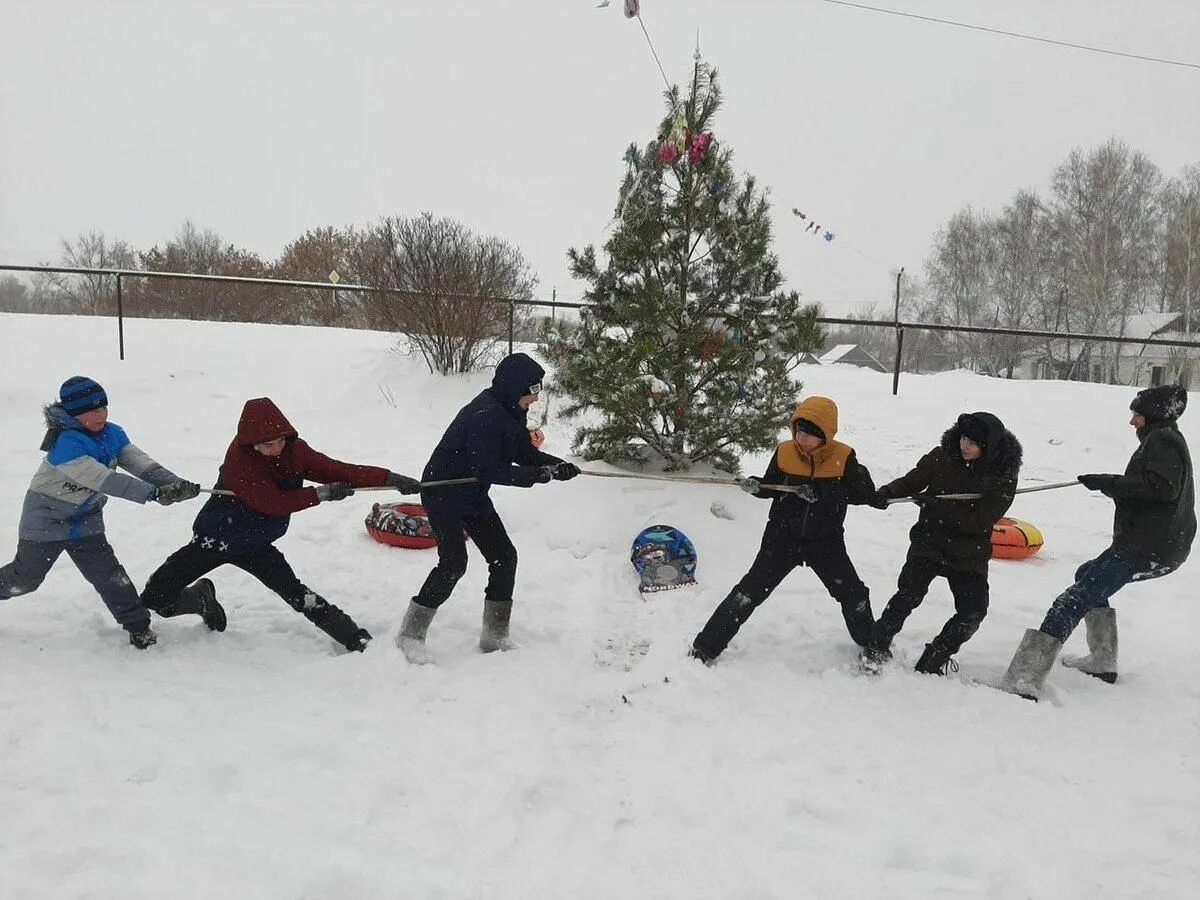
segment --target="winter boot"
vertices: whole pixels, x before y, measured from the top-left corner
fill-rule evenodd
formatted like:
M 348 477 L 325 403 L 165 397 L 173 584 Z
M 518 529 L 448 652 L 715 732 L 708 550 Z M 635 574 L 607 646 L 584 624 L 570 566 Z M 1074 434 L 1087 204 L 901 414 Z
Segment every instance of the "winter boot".
M 305 595 L 300 611 L 306 618 L 340 645 L 351 652 L 362 652 L 372 636 L 355 623 L 352 618 L 339 608 L 309 590 Z
M 1118 646 L 1115 610 L 1110 607 L 1101 607 L 1089 611 L 1084 618 L 1089 655 L 1081 657 L 1064 657 L 1062 661 L 1064 665 L 1098 678 L 1110 684 L 1115 683 L 1117 679 L 1117 650 Z
M 914 669 L 917 673 L 934 674 L 941 676 L 945 676 L 948 666 L 953 672 L 958 672 L 958 665 L 951 657 L 951 653 L 936 641 L 927 644 Z
M 213 582 L 207 578 L 202 578 L 190 586 L 182 590 L 173 615 L 192 613 L 200 615 L 204 623 L 211 631 L 222 632 L 227 628 L 227 618 L 224 610 L 217 600 Z
M 155 645 L 157 641 L 157 637 L 154 631 L 148 627 L 143 630 L 129 632 L 129 643 L 136 648 L 143 650 Z
M 885 663 L 891 659 L 890 644 L 893 637 L 885 633 L 880 623 L 876 622 L 872 630 L 870 639 L 864 647 L 860 657 L 860 668 L 864 673 L 872 675 L 880 674 Z
M 1000 689 L 1036 702 L 1045 680 L 1062 646 L 1062 642 L 1052 636 L 1038 630 L 1027 629 L 1007 671 L 999 683 Z
M 482 625 L 479 643 L 480 650 L 485 653 L 497 651 L 507 651 L 513 649 L 513 645 L 509 637 L 509 627 L 513 601 L 484 601 Z
M 688 658 L 695 659 L 708 666 L 713 664 L 714 658 L 701 648 L 694 646 L 688 652 Z
M 399 632 L 396 639 L 396 643 L 409 663 L 419 665 L 430 664 L 433 660 L 426 647 L 426 637 L 429 626 L 436 613 L 436 608 L 430 608 L 417 604 L 414 599 L 410 604 L 406 612 Z

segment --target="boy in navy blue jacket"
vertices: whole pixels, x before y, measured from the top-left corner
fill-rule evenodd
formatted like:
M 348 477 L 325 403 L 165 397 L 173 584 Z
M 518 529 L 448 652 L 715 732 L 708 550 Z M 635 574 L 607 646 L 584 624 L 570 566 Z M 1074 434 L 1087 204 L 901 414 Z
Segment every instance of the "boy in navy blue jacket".
M 539 395 L 545 373 L 542 367 L 526 354 L 518 353 L 505 357 L 496 367 L 493 383 L 459 411 L 435 449 L 423 472 L 422 482 L 474 477 L 477 483 L 422 490 L 421 498 L 437 541 L 439 561 L 409 605 L 396 641 L 408 660 L 415 663 L 430 662 L 425 647 L 426 632 L 438 607 L 447 599 L 468 566 L 464 531 L 489 562 L 480 645 L 484 652 L 509 649 L 509 631 L 517 558 L 517 553 L 488 494 L 491 484 L 526 487 L 555 480 L 569 480 L 580 473 L 579 467 L 534 448 L 527 426 L 527 412 Z
M 59 556 L 65 551 L 88 581 L 94 586 L 115 619 L 129 634 L 130 644 L 142 650 L 154 644 L 156 639 L 150 627 L 150 616 L 105 536 L 102 510 L 109 495 L 141 504 L 154 500 L 164 505 L 198 496 L 200 485 L 179 478 L 131 443 L 123 428 L 107 420 L 107 394 L 96 381 L 82 376 L 73 376 L 60 387 L 59 402 L 44 408 L 47 432 L 40 448 L 47 452 L 26 493 L 19 526 L 17 554 L 12 562 L 0 569 L 0 600 L 36 591 Z M 128 475 L 115 471 L 119 466 L 132 474 Z

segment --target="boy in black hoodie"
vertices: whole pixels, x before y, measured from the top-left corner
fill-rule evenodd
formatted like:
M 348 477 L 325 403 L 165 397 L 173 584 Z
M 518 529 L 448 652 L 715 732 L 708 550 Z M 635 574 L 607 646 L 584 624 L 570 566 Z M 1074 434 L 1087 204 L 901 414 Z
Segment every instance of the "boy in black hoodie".
M 992 526 L 1008 509 L 1014 498 L 1022 456 L 1022 446 L 996 415 L 987 412 L 960 414 L 955 425 L 945 432 L 940 444 L 920 459 L 913 470 L 879 489 L 873 505 L 885 509 L 890 499 L 911 496 L 922 512 L 910 532 L 910 551 L 898 579 L 898 589 L 876 622 L 870 643 L 862 652 L 863 669 L 874 674 L 891 654 L 888 648 L 909 615 L 921 604 L 934 578 L 945 577 L 954 598 L 955 612 L 935 638 L 925 648 L 915 668 L 918 672 L 943 675 L 959 648 L 976 632 L 987 613 L 989 598 L 988 574 Z M 941 494 L 980 493 L 976 500 L 937 499 Z
M 446 601 L 468 565 L 464 533 L 470 537 L 487 561 L 489 570 L 479 648 L 485 652 L 510 649 L 509 630 L 518 555 L 490 498 L 489 489 L 494 484 L 526 488 L 553 480 L 567 481 L 581 473 L 577 466 L 534 448 L 527 424 L 527 412 L 541 392 L 544 369 L 525 353 L 509 354 L 497 365 L 492 385 L 459 411 L 434 450 L 422 474 L 425 482 L 474 477 L 477 483 L 423 489 L 421 498 L 437 541 L 438 562 L 407 609 L 396 643 L 410 663 L 422 664 L 430 662 L 425 643 L 428 628 L 439 606 Z

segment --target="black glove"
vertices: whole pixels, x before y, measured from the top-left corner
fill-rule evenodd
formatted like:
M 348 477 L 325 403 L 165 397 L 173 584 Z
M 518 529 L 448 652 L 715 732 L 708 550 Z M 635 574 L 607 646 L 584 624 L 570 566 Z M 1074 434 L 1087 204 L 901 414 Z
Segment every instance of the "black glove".
M 742 491 L 752 495 L 756 495 L 760 492 L 761 482 L 761 478 L 752 476 L 746 478 L 741 481 L 739 486 Z
M 554 478 L 554 474 L 556 469 L 556 465 L 543 465 L 537 469 L 537 474 L 535 477 L 535 483 L 548 483 Z
M 1082 474 L 1077 476 L 1078 481 L 1087 489 L 1093 491 L 1099 491 L 1106 494 L 1110 492 L 1116 476 L 1109 474 Z
M 351 484 L 343 482 L 336 482 L 320 485 L 315 488 L 320 502 L 331 501 L 336 501 L 346 499 L 354 494 L 354 488 Z
M 389 471 L 384 482 L 386 486 L 398 489 L 401 494 L 416 494 L 420 492 L 421 488 L 421 482 L 410 477 Z
M 568 462 L 561 462 L 553 466 L 553 480 L 565 481 L 569 480 L 581 474 L 581 469 L 575 464 Z
M 184 480 L 180 480 L 166 485 L 160 486 L 156 489 L 153 499 L 163 505 L 169 505 L 183 500 L 192 499 L 199 495 L 201 488 L 199 484 Z
M 889 498 L 885 496 L 882 492 L 877 491 L 867 500 L 867 504 L 873 508 L 883 510 L 889 508 Z

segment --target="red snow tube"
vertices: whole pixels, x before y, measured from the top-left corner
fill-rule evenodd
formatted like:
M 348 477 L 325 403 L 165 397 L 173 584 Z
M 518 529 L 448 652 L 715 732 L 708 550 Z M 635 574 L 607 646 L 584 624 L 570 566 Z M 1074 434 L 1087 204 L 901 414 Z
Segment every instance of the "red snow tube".
M 1005 517 L 999 519 L 993 526 L 991 537 L 993 558 L 1008 559 L 1026 559 L 1038 553 L 1043 546 L 1044 538 L 1040 530 L 1031 524 L 1020 520 Z
M 385 504 L 374 503 L 370 514 L 365 521 L 368 534 L 377 541 L 388 545 L 413 549 L 427 549 L 437 545 L 425 509 L 422 505 L 409 503 Z

